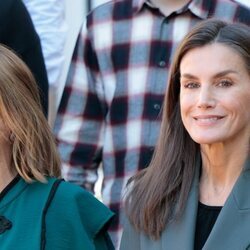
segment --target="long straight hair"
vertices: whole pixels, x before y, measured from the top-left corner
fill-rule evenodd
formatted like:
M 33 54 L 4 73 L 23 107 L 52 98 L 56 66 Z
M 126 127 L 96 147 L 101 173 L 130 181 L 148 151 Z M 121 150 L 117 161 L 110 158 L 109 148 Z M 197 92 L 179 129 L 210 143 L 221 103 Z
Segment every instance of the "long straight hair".
M 170 220 L 176 220 L 180 218 L 185 208 L 195 171 L 195 162 L 200 150 L 199 145 L 193 141 L 184 127 L 181 119 L 179 98 L 180 92 L 180 64 L 182 59 L 187 52 L 195 48 L 201 47 L 213 43 L 220 43 L 230 47 L 234 50 L 241 56 L 245 63 L 246 68 L 250 73 L 250 28 L 242 24 L 231 24 L 213 19 L 202 22 L 186 35 L 176 52 L 170 71 L 167 92 L 165 96 L 161 129 L 159 137 L 152 160 L 149 167 L 141 171 L 130 180 L 128 186 L 128 191 L 125 202 L 125 210 L 131 223 L 137 231 L 144 233 L 153 239 L 158 239 Z
M 35 180 L 43 182 L 46 182 L 46 176 L 60 177 L 60 160 L 52 133 L 46 119 L 43 114 L 40 102 L 38 88 L 33 76 L 29 69 L 21 59 L 10 50 L 0 44 L 0 119 L 10 133 L 11 153 L 11 170 L 18 173 L 25 181 L 30 182 Z

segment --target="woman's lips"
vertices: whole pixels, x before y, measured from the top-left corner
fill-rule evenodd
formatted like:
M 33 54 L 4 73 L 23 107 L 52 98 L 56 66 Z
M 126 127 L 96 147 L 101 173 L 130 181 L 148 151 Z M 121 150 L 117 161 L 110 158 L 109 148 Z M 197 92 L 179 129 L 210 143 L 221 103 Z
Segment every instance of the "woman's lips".
M 199 124 L 197 125 L 203 125 L 207 126 L 208 125 L 212 125 L 217 124 L 217 122 L 221 120 L 226 116 L 216 115 L 195 115 L 197 116 L 193 116 L 194 120 Z

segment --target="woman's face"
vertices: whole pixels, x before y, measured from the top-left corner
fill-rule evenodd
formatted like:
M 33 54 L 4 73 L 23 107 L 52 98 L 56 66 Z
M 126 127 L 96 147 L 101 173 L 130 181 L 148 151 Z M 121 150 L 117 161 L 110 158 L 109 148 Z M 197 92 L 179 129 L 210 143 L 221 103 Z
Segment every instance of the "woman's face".
M 180 67 L 181 76 L 180 81 L 181 88 L 180 93 L 180 103 L 182 120 L 186 129 L 194 141 L 200 144 L 211 144 L 221 142 L 231 141 L 235 138 L 240 139 L 244 137 L 249 139 L 250 135 L 250 77 L 243 60 L 238 53 L 228 46 L 219 43 L 215 43 L 191 50 L 184 56 L 181 62 Z

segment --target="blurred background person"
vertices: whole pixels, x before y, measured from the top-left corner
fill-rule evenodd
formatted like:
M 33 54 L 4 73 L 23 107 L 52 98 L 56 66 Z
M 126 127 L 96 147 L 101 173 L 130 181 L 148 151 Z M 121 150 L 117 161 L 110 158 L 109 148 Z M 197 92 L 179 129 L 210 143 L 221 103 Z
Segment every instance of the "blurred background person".
M 43 111 L 47 116 L 48 108 L 48 82 L 46 70 L 39 37 L 36 32 L 29 14 L 21 0 L 2 0 L 0 3 L 0 43 L 4 44 L 15 51 L 25 62 L 33 73 L 39 88 L 39 92 L 41 99 Z
M 66 10 L 65 0 L 59 0 L 61 1 L 53 0 L 23 0 L 24 3 L 30 14 L 36 30 L 40 38 L 44 58 L 47 72 L 48 76 L 49 88 L 49 114 L 48 119 L 50 123 L 52 121 L 56 102 L 56 94 L 60 85 L 61 77 L 65 60 L 65 50 L 67 34 L 67 29 Z

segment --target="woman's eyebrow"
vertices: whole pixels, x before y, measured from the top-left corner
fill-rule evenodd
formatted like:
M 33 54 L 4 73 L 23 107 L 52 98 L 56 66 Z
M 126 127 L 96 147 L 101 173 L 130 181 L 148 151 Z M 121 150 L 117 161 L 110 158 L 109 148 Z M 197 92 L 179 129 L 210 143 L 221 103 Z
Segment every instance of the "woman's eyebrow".
M 220 72 L 215 75 L 215 77 L 221 77 L 226 75 L 229 74 L 233 73 L 234 74 L 238 74 L 238 71 L 232 70 L 225 70 L 221 72 Z
M 185 74 L 181 74 L 180 77 L 181 78 L 193 79 L 197 79 L 199 78 L 189 73 L 183 73 Z
M 212 77 L 216 77 L 215 78 L 224 76 L 228 74 L 238 74 L 238 71 L 232 70 L 224 70 L 222 71 L 217 73 Z M 193 75 L 189 73 L 183 73 L 185 74 L 181 74 L 180 77 L 181 78 L 194 79 L 198 79 L 198 77 Z

